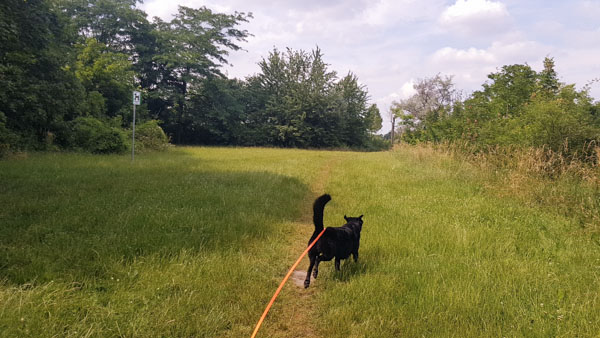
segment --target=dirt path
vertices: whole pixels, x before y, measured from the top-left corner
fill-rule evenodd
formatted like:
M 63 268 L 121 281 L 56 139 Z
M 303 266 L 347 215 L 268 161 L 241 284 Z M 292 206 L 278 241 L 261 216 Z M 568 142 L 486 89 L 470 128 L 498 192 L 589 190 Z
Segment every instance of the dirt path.
M 304 289 L 303 283 L 305 278 L 308 265 L 308 258 L 304 257 L 282 291 L 284 297 L 280 297 L 276 302 L 282 302 L 280 322 L 267 332 L 263 332 L 263 336 L 278 337 L 319 337 L 315 325 L 315 307 L 317 302 L 315 297 L 318 292 L 318 282 L 313 279 L 310 288 Z M 302 216 L 297 222 L 297 230 L 293 235 L 289 251 L 300 254 L 306 248 L 307 242 L 314 230 L 314 226 L 312 222 L 312 204 L 317 197 L 326 192 L 325 188 L 331 171 L 342 159 L 338 155 L 328 160 L 321 168 L 311 187 L 311 192 L 304 198 L 302 206 Z

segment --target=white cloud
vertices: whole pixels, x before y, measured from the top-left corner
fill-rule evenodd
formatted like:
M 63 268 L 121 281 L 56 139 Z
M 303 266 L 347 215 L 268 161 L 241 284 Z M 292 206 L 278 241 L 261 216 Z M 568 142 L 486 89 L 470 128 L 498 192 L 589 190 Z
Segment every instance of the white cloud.
M 438 50 L 433 54 L 432 59 L 433 63 L 460 63 L 467 62 L 472 64 L 475 63 L 482 63 L 487 64 L 496 62 L 496 58 L 492 53 L 487 50 L 479 49 L 471 47 L 465 50 L 448 47 L 443 48 Z
M 509 23 L 510 16 L 506 7 L 503 3 L 489 0 L 458 0 L 455 4 L 447 8 L 441 15 L 439 19 L 440 24 L 444 27 L 465 35 L 487 35 L 494 33 L 505 31 Z
M 439 0 L 379 0 L 377 1 L 366 1 L 366 7 L 361 15 L 361 21 L 369 25 L 378 26 L 385 26 L 400 23 L 408 23 L 421 20 L 433 20 L 443 8 L 443 1 Z
M 528 63 L 533 67 L 540 65 L 544 57 L 552 52 L 552 48 L 533 41 L 515 41 L 510 39 L 506 41 L 498 41 L 494 42 L 488 47 L 484 49 L 478 49 L 473 47 L 465 49 L 461 49 L 446 47 L 437 50 L 430 56 L 429 61 L 428 68 L 437 69 L 444 74 L 453 74 L 456 85 L 459 89 L 463 89 L 469 92 L 478 89 L 487 79 L 487 75 L 494 72 L 503 65 L 518 64 Z
M 598 1 L 594 1 L 586 0 L 587 1 L 582 1 L 578 4 L 577 9 L 581 15 L 588 17 L 590 17 L 597 18 L 600 13 L 600 4 Z
M 400 96 L 399 94 L 400 99 L 406 99 L 416 94 L 416 90 L 414 88 L 414 79 L 410 79 L 410 81 L 405 82 L 402 86 L 400 90 Z
M 597 47 L 600 43 L 600 25 L 589 14 L 597 14 L 600 7 L 600 1 L 576 0 L 556 6 L 546 6 L 543 11 L 538 11 L 541 1 L 469 0 L 341 0 L 326 1 L 304 0 L 268 1 L 264 0 L 146 0 L 141 7 L 151 16 L 157 15 L 168 20 L 179 4 L 191 7 L 206 6 L 216 11 L 230 13 L 234 11 L 253 12 L 254 18 L 240 27 L 255 35 L 239 45 L 248 51 L 232 51 L 227 60 L 234 66 L 224 66 L 223 70 L 233 77 L 243 78 L 259 71 L 257 63 L 275 47 L 282 51 L 287 47 L 309 51 L 318 45 L 324 54 L 324 59 L 341 77 L 351 70 L 367 86 L 372 102 L 377 103 L 384 118 L 384 132 L 389 131 L 388 113 L 391 102 L 409 97 L 413 92 L 413 79 L 432 77 L 439 73 L 453 75 L 457 88 L 468 92 L 479 89 L 487 79 L 487 75 L 505 65 L 527 63 L 537 70 L 541 70 L 543 58 L 548 55 L 554 57 L 559 75 L 564 82 L 575 83 L 580 87 L 593 78 L 600 76 L 600 64 L 596 61 L 600 51 Z M 595 96 L 600 98 L 600 85 L 596 85 Z

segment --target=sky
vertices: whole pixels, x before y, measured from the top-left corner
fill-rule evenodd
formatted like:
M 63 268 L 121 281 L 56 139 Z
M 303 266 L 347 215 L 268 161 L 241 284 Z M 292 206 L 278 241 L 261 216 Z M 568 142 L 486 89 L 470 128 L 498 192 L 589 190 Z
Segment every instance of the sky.
M 180 5 L 196 8 L 205 6 L 217 12 L 231 14 L 238 12 L 252 13 L 253 18 L 239 26 L 253 35 L 239 45 L 245 50 L 230 52 L 227 65 L 222 69 L 230 77 L 244 78 L 259 72 L 258 62 L 267 57 L 274 48 L 310 51 L 318 46 L 323 53 L 325 62 L 342 77 L 349 72 L 354 73 L 369 92 L 371 103 L 378 104 L 384 123 L 382 134 L 390 130 L 389 109 L 391 103 L 411 96 L 414 92 L 412 85 L 416 80 L 432 77 L 438 74 L 452 76 L 457 89 L 467 96 L 486 82 L 488 74 L 498 71 L 503 65 L 527 64 L 537 71 L 542 70 L 544 57 L 552 57 L 561 82 L 569 84 L 575 83 L 578 89 L 590 83 L 590 93 L 596 100 L 600 99 L 600 82 L 595 82 L 600 76 L 600 0 L 383 0 L 287 0 L 283 1 L 263 0 L 145 0 L 141 7 L 151 18 L 156 16 L 169 21 Z

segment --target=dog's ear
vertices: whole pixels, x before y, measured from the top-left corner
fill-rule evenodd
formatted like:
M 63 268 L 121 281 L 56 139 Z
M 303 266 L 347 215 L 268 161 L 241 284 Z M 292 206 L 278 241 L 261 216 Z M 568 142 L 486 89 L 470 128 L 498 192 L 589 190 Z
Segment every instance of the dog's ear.
M 365 215 L 361 215 L 358 217 L 362 222 L 362 217 Z
M 344 215 L 344 218 L 347 222 L 348 220 L 348 219 L 346 215 Z

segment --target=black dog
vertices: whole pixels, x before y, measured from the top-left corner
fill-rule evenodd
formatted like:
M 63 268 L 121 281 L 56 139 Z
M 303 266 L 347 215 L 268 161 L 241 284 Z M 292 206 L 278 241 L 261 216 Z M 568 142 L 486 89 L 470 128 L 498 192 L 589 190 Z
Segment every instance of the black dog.
M 340 260 L 348 258 L 352 253 L 355 263 L 358 259 L 358 253 L 360 237 L 363 222 L 362 215 L 358 217 L 344 217 L 347 223 L 340 227 L 328 227 L 320 239 L 308 252 L 310 263 L 304 284 L 304 288 L 308 288 L 310 284 L 310 276 L 314 266 L 313 277 L 317 279 L 319 263 L 322 261 L 329 261 L 335 257 L 335 266 L 336 270 L 340 271 Z M 331 200 L 331 196 L 326 193 L 315 200 L 313 207 L 313 221 L 315 226 L 315 230 L 309 241 L 309 246 L 323 229 L 323 213 L 325 205 Z

